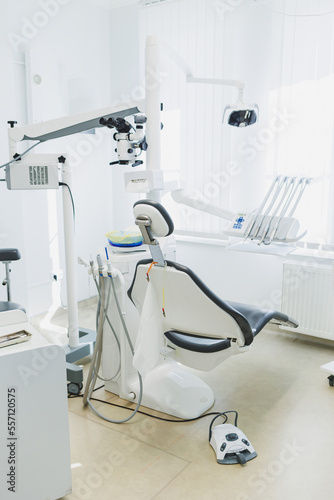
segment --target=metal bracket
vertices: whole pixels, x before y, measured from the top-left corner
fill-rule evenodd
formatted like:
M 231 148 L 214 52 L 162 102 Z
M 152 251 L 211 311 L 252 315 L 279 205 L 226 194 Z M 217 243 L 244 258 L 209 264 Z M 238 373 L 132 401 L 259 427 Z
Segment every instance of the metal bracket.
M 154 237 L 151 230 L 151 225 L 152 221 L 149 217 L 144 215 L 140 215 L 135 219 L 135 224 L 138 225 L 143 237 L 144 244 L 150 245 L 149 246 L 153 261 L 157 262 L 157 266 L 164 267 L 165 265 L 165 260 L 158 241 Z

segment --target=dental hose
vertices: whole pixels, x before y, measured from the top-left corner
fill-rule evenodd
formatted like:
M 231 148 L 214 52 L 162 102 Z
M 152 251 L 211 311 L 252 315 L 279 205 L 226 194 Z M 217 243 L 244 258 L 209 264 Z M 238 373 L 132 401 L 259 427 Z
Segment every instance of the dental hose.
M 93 392 L 98 376 L 100 366 L 102 351 L 104 322 L 107 316 L 106 312 L 107 306 L 105 306 L 105 289 L 104 278 L 102 272 L 102 263 L 100 255 L 99 270 L 99 275 L 100 305 L 99 318 L 95 346 L 84 393 L 83 402 L 84 406 L 88 405 L 95 414 L 101 418 L 111 423 L 115 423 L 120 424 L 129 421 L 137 412 L 141 404 L 143 392 L 143 388 L 142 377 L 138 371 L 139 383 L 139 394 L 137 404 L 130 416 L 121 420 L 117 420 L 111 419 L 101 414 L 91 403 L 90 398 Z M 108 275 L 111 280 L 111 283 L 115 299 L 117 309 L 132 355 L 134 355 L 134 349 L 122 312 L 119 302 L 113 278 L 111 272 L 108 272 Z
M 85 407 L 88 404 L 96 382 L 97 377 L 95 367 L 97 359 L 100 359 L 100 354 L 103 336 L 103 331 L 105 316 L 104 304 L 105 300 L 105 290 L 102 277 L 99 278 L 100 300 L 100 311 L 97 332 L 95 345 L 92 358 L 88 375 L 85 389 L 83 399 L 83 403 Z
M 120 371 L 121 366 L 120 353 L 121 348 L 119 340 L 108 316 L 107 311 L 110 300 L 111 288 L 111 280 L 108 289 L 108 293 L 106 305 L 105 310 L 105 319 L 108 323 L 118 348 L 119 358 L 118 365 L 115 373 L 107 378 L 103 378 L 99 373 L 94 370 L 94 372 L 99 380 L 106 382 L 113 380 L 117 376 Z M 97 308 L 96 325 L 96 331 L 98 331 L 98 328 L 100 312 L 101 303 L 100 288 L 96 280 L 95 276 L 93 276 L 94 281 L 96 285 L 99 296 L 99 300 Z M 102 353 L 100 349 L 100 354 L 97 362 L 97 366 L 100 366 L 100 362 Z
M 106 304 L 105 309 L 105 316 L 103 321 L 107 320 L 113 335 L 118 348 L 119 356 L 119 360 L 117 369 L 115 373 L 108 378 L 104 378 L 99 375 L 98 371 L 96 371 L 95 366 L 100 367 L 101 358 L 102 354 L 102 349 L 99 350 L 99 354 L 96 362 L 94 366 L 94 373 L 98 379 L 104 382 L 110 381 L 114 379 L 119 373 L 121 364 L 120 359 L 120 344 L 118 338 L 109 318 L 107 312 L 108 307 L 110 300 L 111 286 L 111 282 L 108 288 L 108 295 Z M 99 298 L 97 309 L 96 322 L 96 332 L 98 331 L 99 319 L 101 307 L 101 296 L 100 287 L 94 275 L 94 262 L 91 260 L 90 265 L 92 269 L 92 276 L 98 292 Z M 103 332 L 102 334 L 102 344 L 103 342 Z

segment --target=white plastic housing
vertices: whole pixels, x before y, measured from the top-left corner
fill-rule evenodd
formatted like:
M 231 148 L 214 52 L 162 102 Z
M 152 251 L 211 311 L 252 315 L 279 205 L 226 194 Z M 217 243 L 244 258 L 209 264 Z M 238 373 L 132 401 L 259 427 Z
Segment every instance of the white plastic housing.
M 267 231 L 269 225 L 269 230 L 266 236 L 270 237 L 274 233 L 273 241 L 280 242 L 296 238 L 300 227 L 299 221 L 292 217 L 285 217 L 281 218 L 277 216 L 265 216 L 261 215 L 256 216 L 256 224 L 254 224 L 254 228 L 249 235 L 249 238 L 255 237 L 256 240 L 260 240 Z M 246 232 L 254 220 L 254 215 L 250 214 L 243 214 L 237 213 L 223 233 L 229 236 L 244 237 Z M 256 235 L 255 234 L 259 224 L 260 224 L 260 228 Z M 274 231 L 277 226 L 277 232 Z
M 49 154 L 30 154 L 6 167 L 6 178 L 7 188 L 11 190 L 52 189 L 59 189 L 59 166 L 58 157 L 61 155 Z
M 140 171 L 128 172 L 124 175 L 126 191 L 132 193 L 147 193 L 153 190 L 164 190 L 164 179 L 162 170 L 146 170 L 144 171 Z

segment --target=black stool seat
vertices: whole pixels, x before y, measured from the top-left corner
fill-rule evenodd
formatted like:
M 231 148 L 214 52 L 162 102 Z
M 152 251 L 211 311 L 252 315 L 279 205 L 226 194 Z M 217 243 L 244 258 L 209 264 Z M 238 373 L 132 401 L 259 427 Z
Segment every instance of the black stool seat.
M 9 265 L 11 261 L 15 261 L 21 259 L 21 254 L 17 248 L 2 248 L 0 251 L 0 262 L 3 261 L 6 271 L 6 276 L 2 284 L 7 286 L 7 301 L 0 301 L 0 312 L 4 312 L 12 310 L 20 310 L 26 313 L 26 310 L 19 304 L 11 301 L 10 284 L 10 271 Z
M 21 256 L 19 250 L 15 248 L 2 248 L 4 249 L 0 249 L 0 261 L 9 261 L 7 262 L 18 260 L 22 257 Z
M 14 302 L 10 302 L 0 301 L 0 313 L 3 312 L 5 312 L 11 310 L 20 310 L 24 312 L 26 312 L 26 310 L 19 304 Z

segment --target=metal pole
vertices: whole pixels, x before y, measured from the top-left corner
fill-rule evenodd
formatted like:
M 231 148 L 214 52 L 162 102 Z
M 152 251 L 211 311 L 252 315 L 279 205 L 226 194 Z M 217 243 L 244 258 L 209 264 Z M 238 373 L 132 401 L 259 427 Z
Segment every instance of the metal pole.
M 4 261 L 6 274 L 5 283 L 7 287 L 7 299 L 9 303 L 11 300 L 10 282 L 10 274 L 9 262 L 5 262 Z
M 74 348 L 79 346 L 78 310 L 76 272 L 75 248 L 74 227 L 73 210 L 70 193 L 67 186 L 71 187 L 71 174 L 69 166 L 67 166 L 65 161 L 63 165 L 63 171 L 62 180 L 65 185 L 62 189 L 64 229 L 65 250 L 66 272 L 67 293 L 68 313 L 68 327 L 69 347 Z
M 145 59 L 145 82 L 146 104 L 146 115 L 147 119 L 146 128 L 146 135 L 148 147 L 146 155 L 147 170 L 161 170 L 161 120 L 160 113 L 161 109 L 160 92 L 160 50 L 158 37 L 148 36 L 146 40 Z M 159 202 L 161 198 L 159 190 L 153 190 L 146 194 L 148 198 Z

